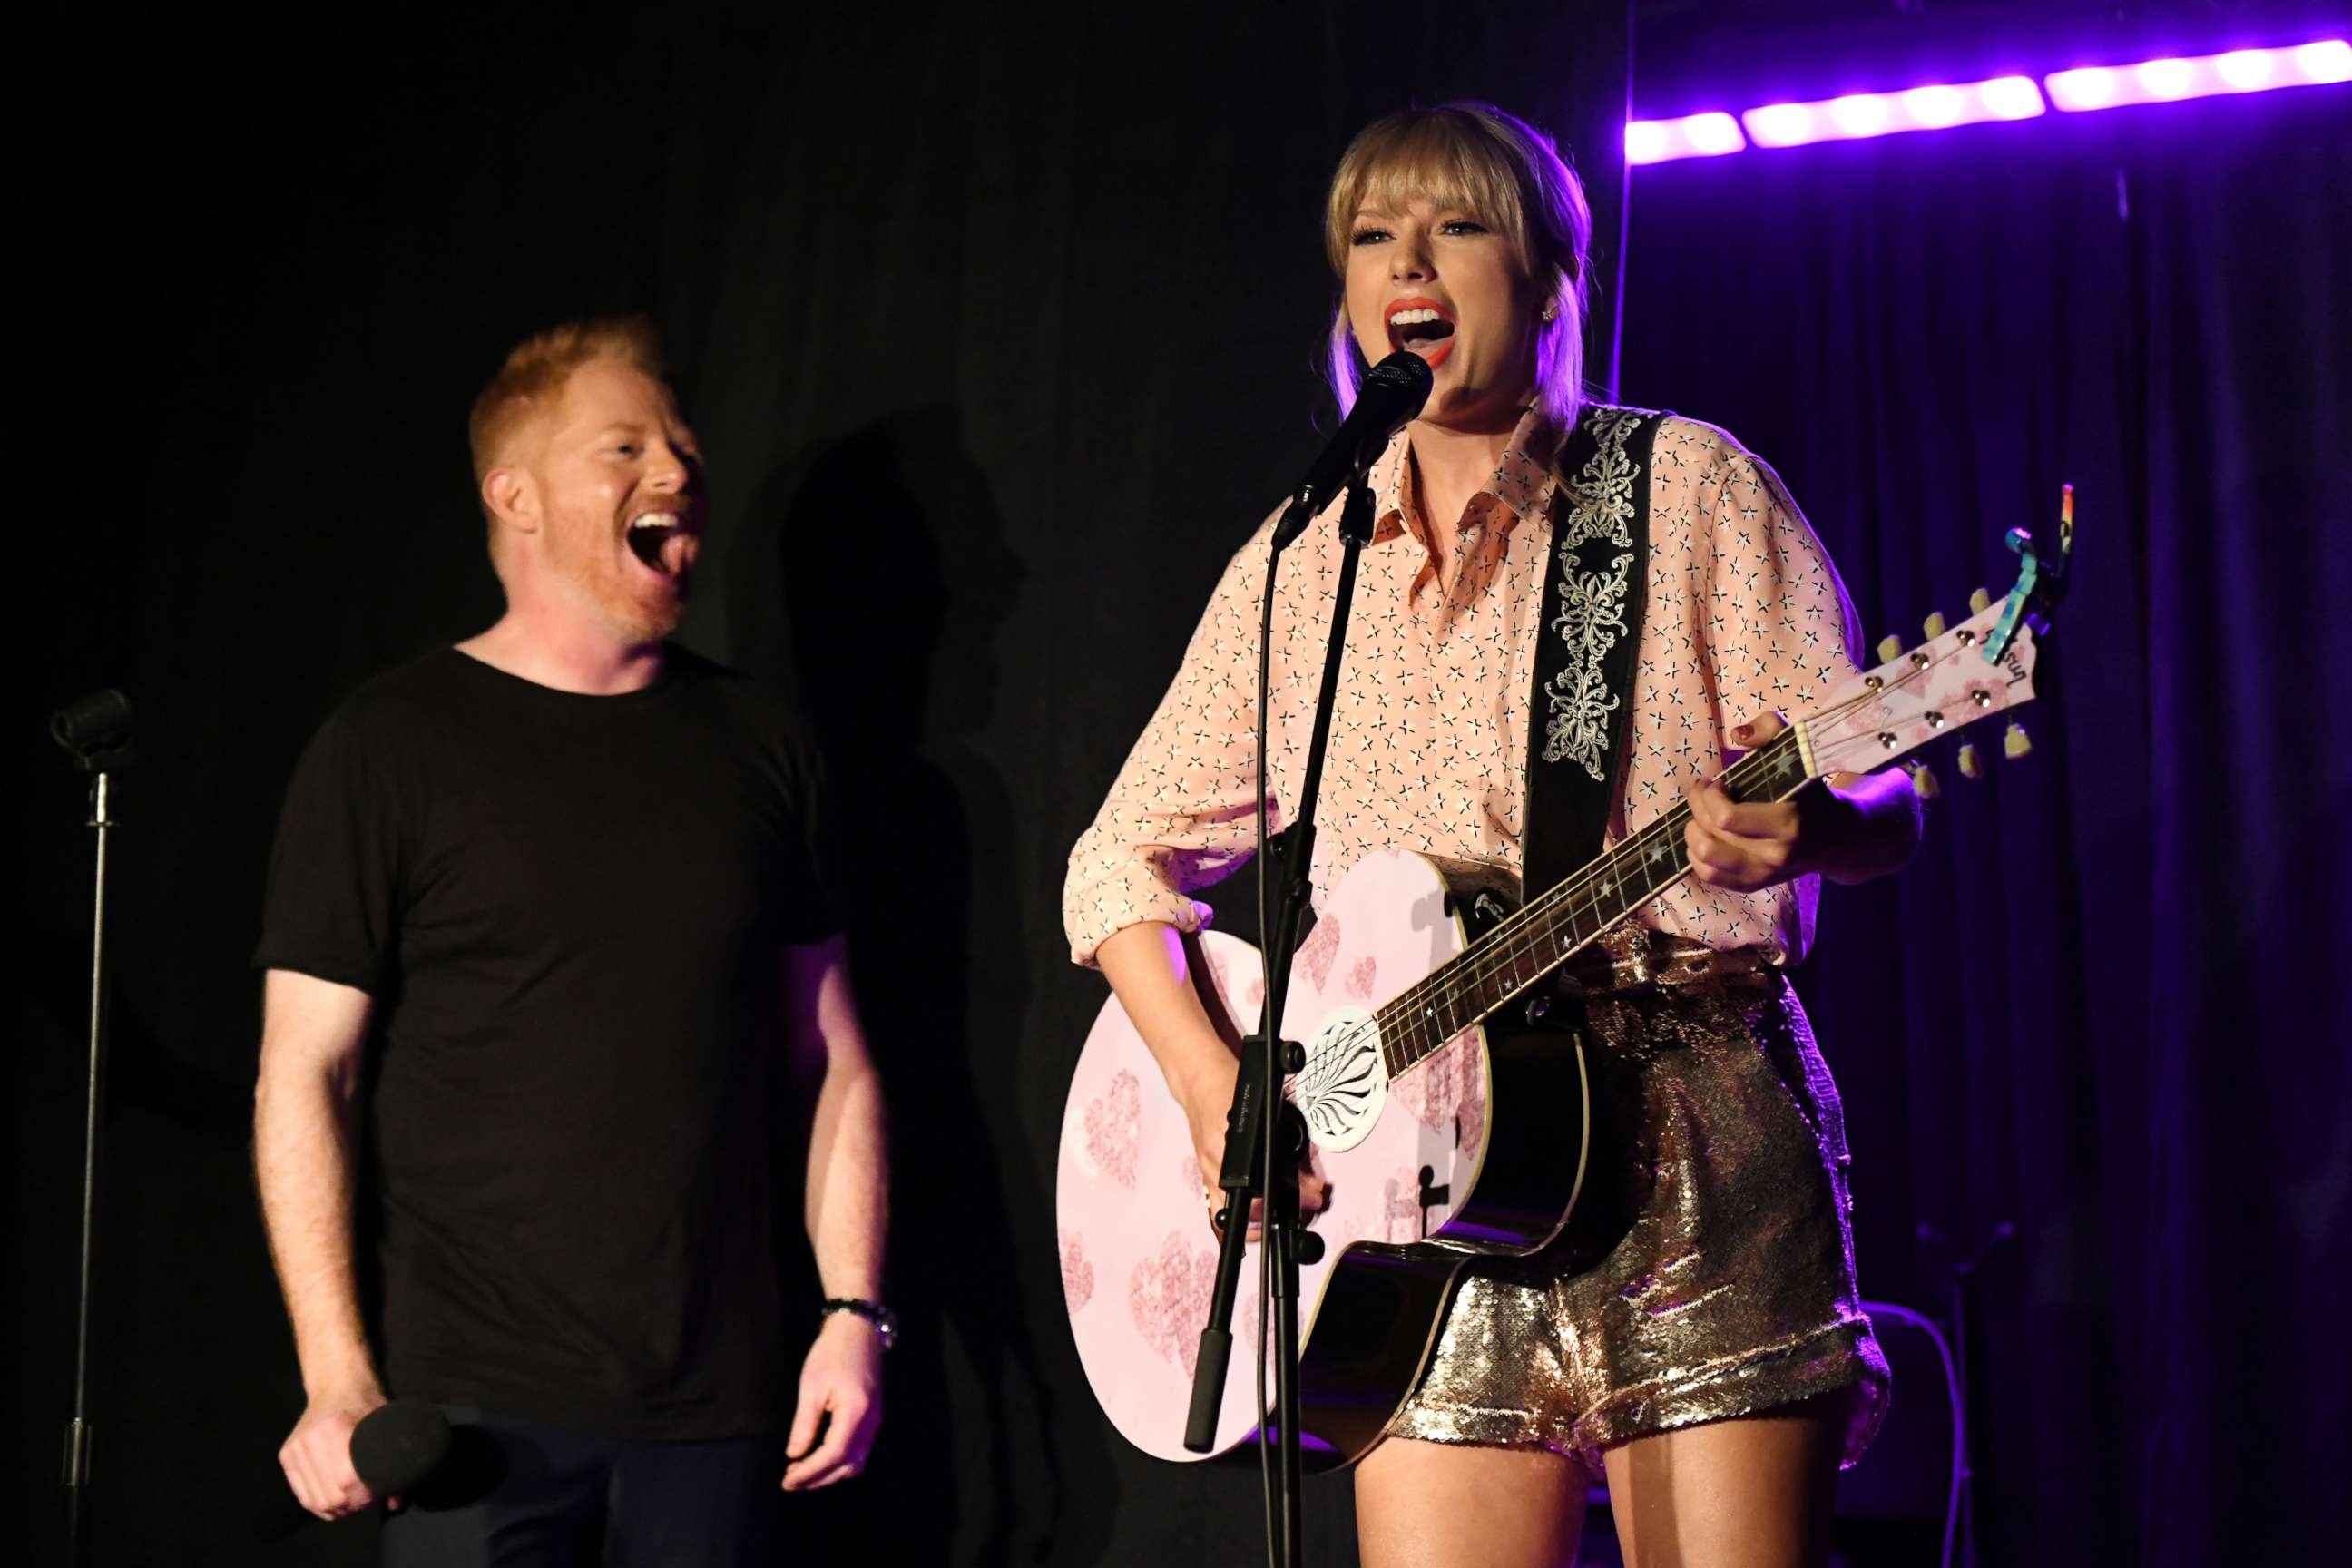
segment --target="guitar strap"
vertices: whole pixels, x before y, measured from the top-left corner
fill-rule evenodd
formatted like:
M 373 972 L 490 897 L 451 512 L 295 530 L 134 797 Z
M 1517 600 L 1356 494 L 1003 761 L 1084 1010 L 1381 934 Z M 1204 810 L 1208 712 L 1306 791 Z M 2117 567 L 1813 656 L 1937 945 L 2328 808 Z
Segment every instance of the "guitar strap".
M 1529 715 L 1525 813 L 1523 890 L 1530 898 L 1564 879 L 1603 849 L 1626 749 L 1648 576 L 1651 448 L 1664 413 L 1596 404 L 1585 408 L 1556 462 L 1561 479 L 1553 497 L 1553 544 L 1548 559 Z

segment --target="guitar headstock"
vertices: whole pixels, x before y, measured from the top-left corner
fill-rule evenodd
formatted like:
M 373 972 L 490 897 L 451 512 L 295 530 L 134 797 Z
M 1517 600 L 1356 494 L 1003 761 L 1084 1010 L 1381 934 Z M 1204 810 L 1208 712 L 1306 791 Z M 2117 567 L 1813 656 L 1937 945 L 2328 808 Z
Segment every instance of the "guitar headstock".
M 2023 528 L 2011 529 L 2005 542 L 2021 558 L 2017 582 L 1998 605 L 1980 588 L 1970 599 L 1971 617 L 1948 630 L 1939 614 L 1926 619 L 1927 643 L 1906 653 L 1894 637 L 1880 643 L 1877 666 L 1832 689 L 1822 709 L 1799 725 L 1808 775 L 1867 771 L 1897 761 L 1938 737 L 2032 700 L 2038 643 L 2066 585 L 2073 538 L 2073 487 L 2063 486 L 2056 549 L 2044 552 Z M 2022 728 L 2011 722 L 2002 746 L 2011 759 L 2026 756 L 2032 746 Z M 1912 764 L 1914 780 L 1925 796 L 1938 794 L 1933 773 L 1921 763 Z M 1963 744 L 1958 761 L 1964 777 L 1980 773 L 1973 745 Z
M 2032 678 L 2038 646 L 2032 627 L 2018 626 L 1998 661 L 1987 660 L 1988 643 L 2009 608 L 2005 603 L 1988 606 L 1942 635 L 1839 684 L 1814 715 L 1803 721 L 1810 773 L 1866 772 L 1903 757 L 1937 738 L 2033 699 Z

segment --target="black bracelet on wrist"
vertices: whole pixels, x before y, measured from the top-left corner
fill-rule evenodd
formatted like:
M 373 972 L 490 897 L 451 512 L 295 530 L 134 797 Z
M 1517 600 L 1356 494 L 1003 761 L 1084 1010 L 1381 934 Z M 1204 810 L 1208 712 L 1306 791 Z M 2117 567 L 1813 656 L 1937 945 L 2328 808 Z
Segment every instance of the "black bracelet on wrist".
M 886 1352 L 894 1347 L 899 1333 L 898 1321 L 894 1312 L 880 1303 L 858 1298 L 835 1298 L 825 1300 L 821 1306 L 824 1316 L 845 1311 L 863 1319 L 874 1328 Z

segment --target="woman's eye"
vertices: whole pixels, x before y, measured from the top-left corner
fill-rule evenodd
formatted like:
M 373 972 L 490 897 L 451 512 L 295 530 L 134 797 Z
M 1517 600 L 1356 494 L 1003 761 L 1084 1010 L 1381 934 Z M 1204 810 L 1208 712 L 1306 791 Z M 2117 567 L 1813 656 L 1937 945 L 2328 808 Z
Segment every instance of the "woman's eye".
M 633 457 L 638 454 L 639 448 L 634 444 L 618 444 L 611 449 L 616 455 L 625 457 Z
M 1465 219 L 1450 220 L 1444 225 L 1444 232 L 1465 235 L 1481 235 L 1489 232 L 1486 226 L 1475 220 Z
M 1360 246 L 1382 242 L 1391 237 L 1387 231 L 1376 228 L 1367 228 L 1358 229 L 1351 237 L 1350 245 Z

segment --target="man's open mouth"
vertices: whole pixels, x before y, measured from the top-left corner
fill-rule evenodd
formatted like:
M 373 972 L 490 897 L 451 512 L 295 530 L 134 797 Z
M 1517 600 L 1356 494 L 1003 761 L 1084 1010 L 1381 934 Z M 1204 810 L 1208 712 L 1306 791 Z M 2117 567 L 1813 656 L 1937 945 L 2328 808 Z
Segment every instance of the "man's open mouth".
M 697 541 L 677 512 L 657 511 L 642 515 L 631 521 L 625 535 L 629 548 L 646 567 L 667 576 L 678 576 L 690 563 Z

